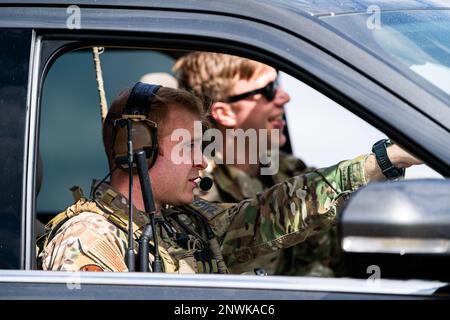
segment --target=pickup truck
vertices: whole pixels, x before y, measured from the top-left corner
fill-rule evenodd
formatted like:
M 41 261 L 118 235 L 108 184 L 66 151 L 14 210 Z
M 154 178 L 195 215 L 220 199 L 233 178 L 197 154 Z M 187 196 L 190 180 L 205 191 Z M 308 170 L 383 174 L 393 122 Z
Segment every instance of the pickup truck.
M 0 6 L 0 111 L 0 173 L 0 299 L 221 299 L 448 299 L 450 275 L 450 82 L 450 22 L 450 6 L 447 1 L 432 0 L 378 1 L 359 0 L 349 1 L 234 0 L 152 1 L 83 0 L 65 1 L 48 0 L 44 1 L 1 1 Z M 203 50 L 235 54 L 264 62 L 309 86 L 391 138 L 444 177 L 369 184 L 353 195 L 338 219 L 339 235 L 347 270 L 345 277 L 332 278 L 243 275 L 186 275 L 143 273 L 81 273 L 47 272 L 36 270 L 36 239 L 43 225 L 71 201 L 68 189 L 74 184 L 89 185 L 89 178 L 102 176 L 107 168 L 99 136 L 100 128 L 93 63 L 90 57 L 93 47 L 104 48 L 102 60 L 107 91 L 113 95 L 136 80 L 137 69 L 142 73 L 156 71 L 169 72 L 175 58 L 188 51 Z M 291 152 L 296 137 L 291 134 L 285 151 Z

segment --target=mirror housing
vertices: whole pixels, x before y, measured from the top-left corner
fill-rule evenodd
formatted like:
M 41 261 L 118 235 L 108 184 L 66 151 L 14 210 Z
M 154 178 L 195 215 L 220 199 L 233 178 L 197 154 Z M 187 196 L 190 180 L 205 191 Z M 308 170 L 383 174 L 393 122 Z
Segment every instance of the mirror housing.
M 349 276 L 363 278 L 369 278 L 372 274 L 372 270 L 379 270 L 382 278 L 413 279 L 428 279 L 450 281 L 450 180 L 438 179 L 424 179 L 422 180 L 410 180 L 394 182 L 372 183 L 357 191 L 345 206 L 342 213 L 338 218 L 340 241 L 344 257 L 344 263 Z

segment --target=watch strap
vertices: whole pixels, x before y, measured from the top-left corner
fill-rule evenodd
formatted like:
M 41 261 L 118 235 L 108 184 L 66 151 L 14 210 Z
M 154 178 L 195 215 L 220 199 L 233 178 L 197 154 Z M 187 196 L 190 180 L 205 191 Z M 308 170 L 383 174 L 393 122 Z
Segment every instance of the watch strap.
M 404 177 L 405 173 L 405 169 L 403 168 L 401 169 L 394 166 L 390 160 L 388 156 L 386 148 L 393 143 L 388 139 L 383 139 L 377 142 L 372 146 L 372 151 L 375 155 L 378 164 L 383 174 L 387 179 L 392 180 L 397 179 L 401 177 Z

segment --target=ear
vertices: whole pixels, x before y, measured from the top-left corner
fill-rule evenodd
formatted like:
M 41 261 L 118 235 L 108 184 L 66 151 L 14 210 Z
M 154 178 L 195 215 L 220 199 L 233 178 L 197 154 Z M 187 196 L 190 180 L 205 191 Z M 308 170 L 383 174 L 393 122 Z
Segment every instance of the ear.
M 211 109 L 211 115 L 215 120 L 217 123 L 225 127 L 234 127 L 236 124 L 236 114 L 231 107 L 231 105 L 227 103 L 221 102 L 216 102 L 212 104 Z

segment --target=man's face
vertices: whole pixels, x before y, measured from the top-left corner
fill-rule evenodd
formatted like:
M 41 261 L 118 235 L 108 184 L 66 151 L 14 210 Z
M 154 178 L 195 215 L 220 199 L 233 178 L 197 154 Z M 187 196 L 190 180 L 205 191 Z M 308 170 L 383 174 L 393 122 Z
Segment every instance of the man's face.
M 197 182 L 193 181 L 199 178 L 199 170 L 206 169 L 206 164 L 201 153 L 201 132 L 194 132 L 194 122 L 199 121 L 197 117 L 190 112 L 180 107 L 171 107 L 164 122 L 164 126 L 163 137 L 160 137 L 159 144 L 159 154 L 154 166 L 149 171 L 153 187 L 155 199 L 161 204 L 181 205 L 190 203 L 193 199 L 193 189 L 197 187 Z M 184 129 L 188 131 L 192 139 L 181 144 L 180 141 L 171 141 L 172 132 L 177 129 Z M 181 164 L 174 163 L 172 151 L 175 148 L 179 149 L 183 148 L 183 160 Z M 200 149 L 194 153 L 194 147 Z
M 236 115 L 236 124 L 235 128 L 241 128 L 245 130 L 250 129 L 267 129 L 269 134 L 272 129 L 279 129 L 279 146 L 285 145 L 286 138 L 283 132 L 285 126 L 285 122 L 282 118 L 284 113 L 283 107 L 290 99 L 289 95 L 279 87 L 273 101 L 269 101 L 261 93 L 236 102 L 232 104 L 232 108 Z M 237 95 L 261 88 L 273 81 L 277 78 L 277 73 L 274 68 L 264 65 L 250 80 L 238 80 L 232 89 L 231 95 Z

